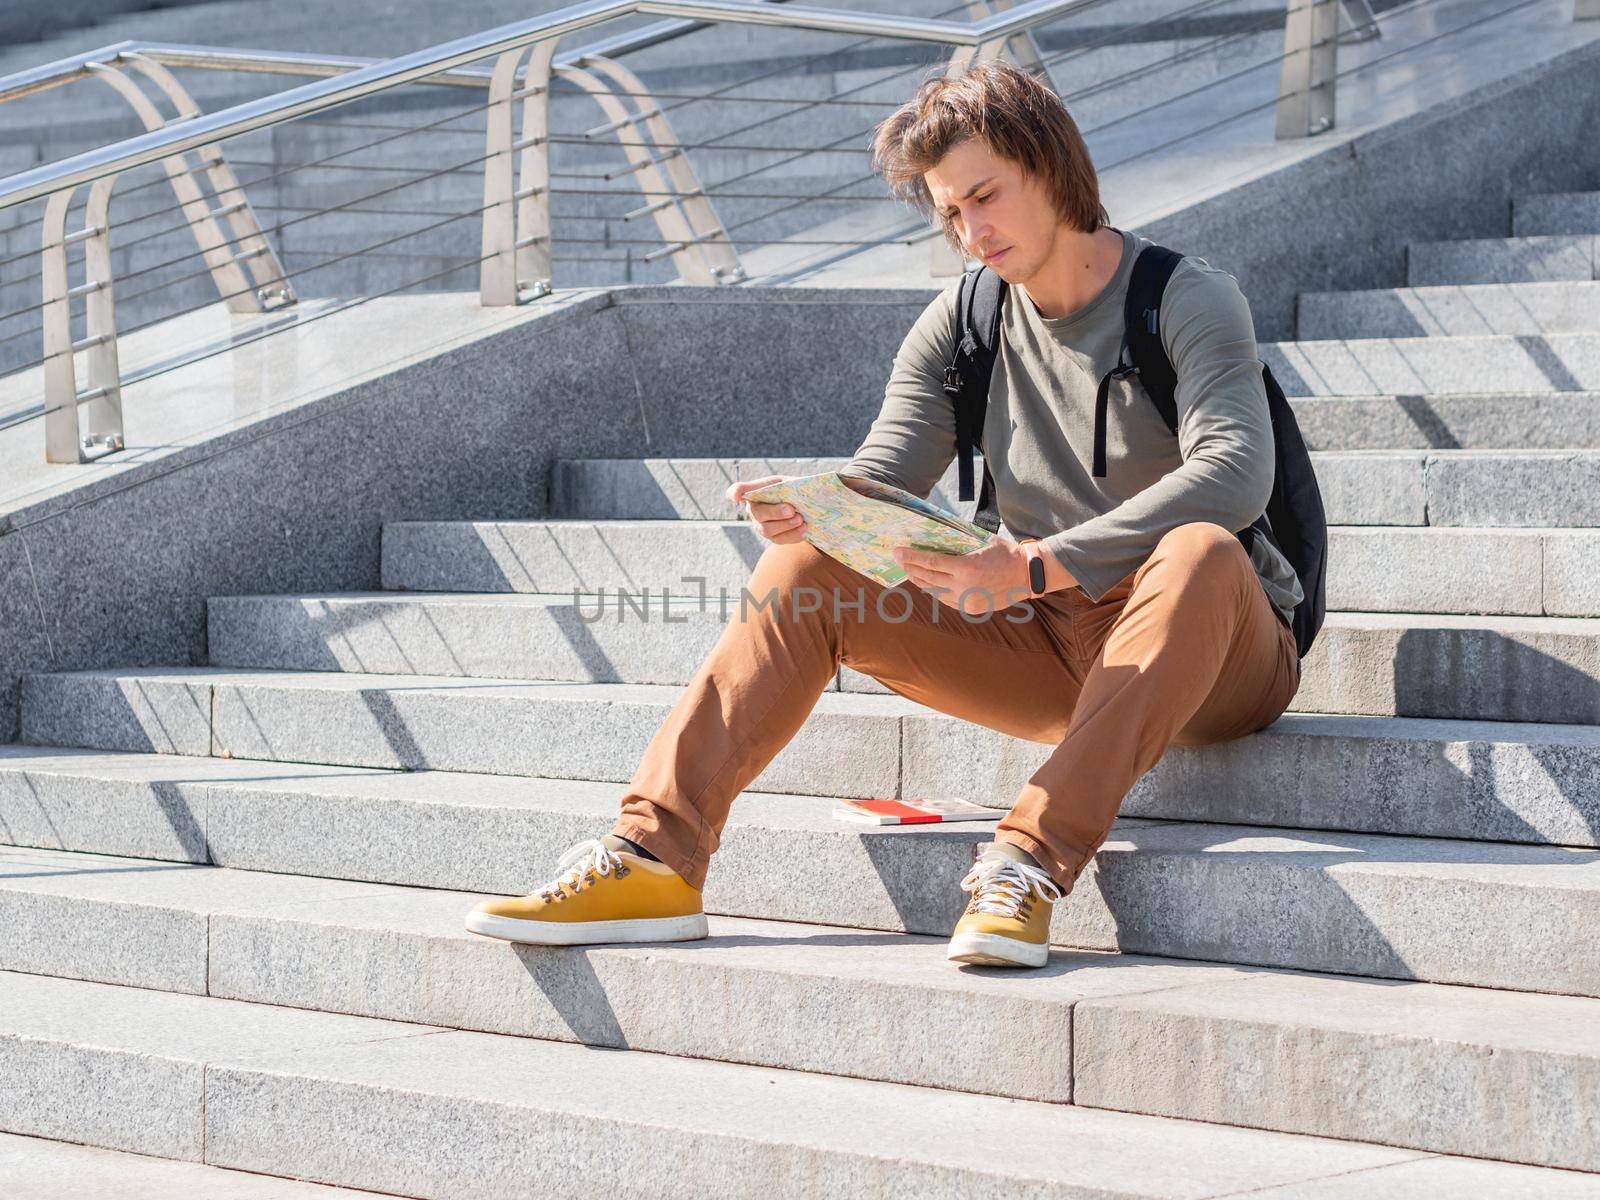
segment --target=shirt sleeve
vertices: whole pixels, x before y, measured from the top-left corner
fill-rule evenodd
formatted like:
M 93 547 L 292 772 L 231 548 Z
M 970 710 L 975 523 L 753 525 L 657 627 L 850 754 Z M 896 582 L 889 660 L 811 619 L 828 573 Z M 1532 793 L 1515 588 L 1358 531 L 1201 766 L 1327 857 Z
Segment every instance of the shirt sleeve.
M 1042 543 L 1073 576 L 1090 599 L 1098 599 L 1146 560 L 1165 533 L 1188 522 L 1212 522 L 1232 532 L 1246 527 L 1265 510 L 1275 477 L 1275 455 L 1271 419 L 1249 306 L 1232 275 L 1189 258 L 1171 276 L 1161 305 L 1161 335 L 1176 375 L 1175 402 L 1181 465 L 1111 510 L 1042 539 Z
M 894 358 L 881 409 L 856 454 L 840 471 L 905 489 L 925 499 L 953 460 L 956 446 L 955 413 L 950 397 L 943 390 L 944 368 L 950 360 L 957 338 L 954 298 L 959 281 L 929 303 L 908 332 Z

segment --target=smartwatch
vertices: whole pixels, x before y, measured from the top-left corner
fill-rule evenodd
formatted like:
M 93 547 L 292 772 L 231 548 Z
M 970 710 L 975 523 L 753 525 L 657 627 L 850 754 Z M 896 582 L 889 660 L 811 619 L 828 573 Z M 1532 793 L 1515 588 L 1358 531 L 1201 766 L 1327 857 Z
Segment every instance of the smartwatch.
M 1035 537 L 1019 539 L 1018 544 L 1023 550 L 1027 558 L 1029 582 L 1031 589 L 1028 598 L 1034 598 L 1046 592 L 1045 566 L 1042 555 L 1041 540 Z

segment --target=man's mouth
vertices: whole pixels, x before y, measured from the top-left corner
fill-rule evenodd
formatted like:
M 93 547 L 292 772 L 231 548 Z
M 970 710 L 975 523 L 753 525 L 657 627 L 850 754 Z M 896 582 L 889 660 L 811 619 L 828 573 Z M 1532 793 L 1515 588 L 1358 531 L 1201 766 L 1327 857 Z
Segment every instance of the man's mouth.
M 994 263 L 999 261 L 1008 251 L 1009 247 L 988 253 L 983 255 L 983 260 L 987 263 Z

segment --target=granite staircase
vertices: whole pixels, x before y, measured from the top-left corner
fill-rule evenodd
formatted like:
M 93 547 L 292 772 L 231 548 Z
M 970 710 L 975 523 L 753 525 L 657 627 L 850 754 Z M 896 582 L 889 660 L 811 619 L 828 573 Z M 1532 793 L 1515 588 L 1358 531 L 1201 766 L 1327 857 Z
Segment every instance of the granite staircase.
M 842 459 L 566 461 L 555 474 L 550 520 L 388 525 L 380 593 L 212 598 L 209 666 L 33 675 L 23 685 L 22 741 L 0 754 L 0 1130 L 0 1166 L 55 1179 L 94 1178 L 125 1154 L 126 1179 L 223 1195 L 542 1196 L 581 1182 L 622 1194 L 1162 1197 L 1600 1196 L 1600 567 L 1600 193 L 1519 200 L 1510 239 L 1412 245 L 1405 288 L 1301 296 L 1298 341 L 1261 346 L 1313 442 L 1333 532 L 1328 619 L 1291 712 L 1265 732 L 1223 747 L 1173 751 L 1137 785 L 1096 862 L 1055 912 L 1051 964 L 1036 973 L 953 966 L 942 950 L 965 896 L 956 885 L 984 831 L 847 827 L 829 817 L 834 796 L 959 795 L 1003 807 L 1047 750 L 920 707 L 847 668 L 734 810 L 705 892 L 713 937 L 697 943 L 562 950 L 510 946 L 464 933 L 461 916 L 482 893 L 520 893 L 546 878 L 561 848 L 605 831 L 641 750 L 719 632 L 763 544 L 723 497 L 732 479 L 830 468 Z

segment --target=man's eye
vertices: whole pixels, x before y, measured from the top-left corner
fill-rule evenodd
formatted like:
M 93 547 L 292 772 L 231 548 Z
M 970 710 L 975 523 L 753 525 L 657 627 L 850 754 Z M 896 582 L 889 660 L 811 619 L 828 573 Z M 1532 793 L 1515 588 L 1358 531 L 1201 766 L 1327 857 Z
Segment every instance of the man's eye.
M 976 198 L 978 203 L 983 203 L 993 197 L 993 193 L 987 193 Z

